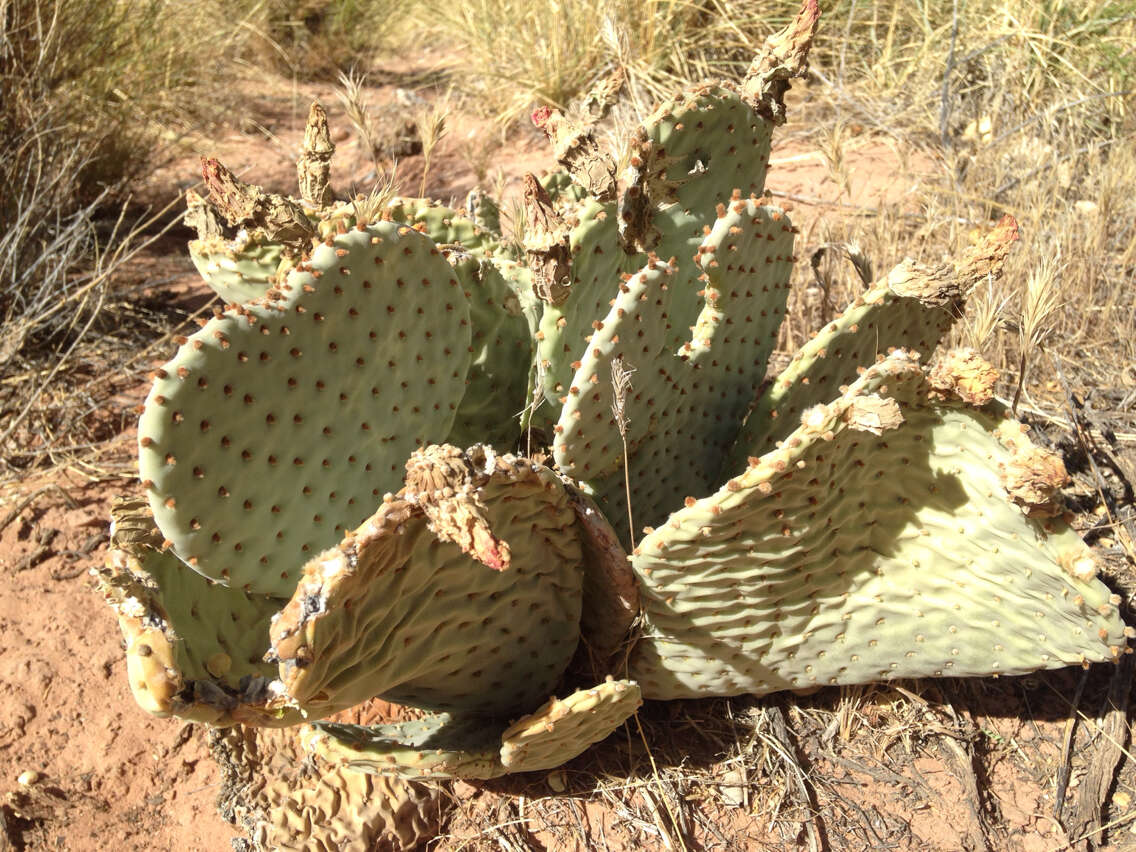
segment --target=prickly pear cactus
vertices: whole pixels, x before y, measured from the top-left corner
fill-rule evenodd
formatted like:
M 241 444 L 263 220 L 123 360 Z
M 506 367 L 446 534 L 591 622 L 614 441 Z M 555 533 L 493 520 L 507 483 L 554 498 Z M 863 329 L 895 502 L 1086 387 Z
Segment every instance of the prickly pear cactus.
M 620 181 L 593 127 L 620 86 L 610 79 L 575 118 L 547 108 L 535 114 L 565 172 L 525 181 L 526 222 L 506 240 L 497 203 L 475 192 L 463 211 L 418 198 L 333 198 L 327 116 L 313 107 L 299 166 L 300 201 L 243 184 L 214 160 L 203 164 L 209 199 L 190 196 L 194 262 L 227 303 L 156 374 L 139 423 L 139 465 L 146 498 L 116 505 L 112 547 L 99 581 L 126 637 L 130 688 L 147 711 L 244 729 L 223 738 L 236 792 L 227 806 L 263 847 L 332 848 L 418 842 L 427 832 L 424 807 L 437 799 L 416 778 L 484 778 L 556 767 L 614 731 L 648 700 L 730 695 L 914 677 L 1007 674 L 1117 658 L 1131 637 L 1085 543 L 1070 529 L 1059 501 L 1066 471 L 992 398 L 996 372 L 973 352 L 935 353 L 977 281 L 1000 275 L 1017 227 L 1007 218 L 957 263 L 931 268 L 907 260 L 870 288 L 763 385 L 788 301 L 796 228 L 764 195 L 764 171 L 790 77 L 802 75 L 820 11 L 808 0 L 792 24 L 769 41 L 739 85 L 719 82 L 688 88 L 651 114 L 633 136 L 631 167 Z M 429 711 L 382 724 L 316 722 L 379 697 Z M 249 733 L 308 721 L 299 734 Z

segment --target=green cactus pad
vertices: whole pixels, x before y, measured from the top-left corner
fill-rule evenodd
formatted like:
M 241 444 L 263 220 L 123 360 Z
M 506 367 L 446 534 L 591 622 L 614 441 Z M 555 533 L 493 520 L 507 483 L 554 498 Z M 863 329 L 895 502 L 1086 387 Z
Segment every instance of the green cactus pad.
M 1007 254 L 1018 237 L 1017 224 L 1008 216 L 968 253 L 961 264 L 934 269 L 906 260 L 854 301 L 852 305 L 803 346 L 758 401 L 722 471 L 723 478 L 743 468 L 747 457 L 767 452 L 796 428 L 803 410 L 834 397 L 838 387 L 853 382 L 858 366 L 871 364 L 895 348 L 909 349 L 928 359 L 959 316 L 971 291 L 980 281 L 1000 277 Z
M 233 241 L 217 237 L 204 240 L 194 240 L 189 243 L 190 257 L 204 280 L 227 304 L 241 304 L 262 298 L 270 287 L 277 282 L 277 272 L 283 258 L 283 246 L 241 230 Z
M 781 211 L 735 195 L 727 205 L 719 205 L 718 216 L 694 255 L 701 288 L 655 262 L 625 283 L 608 314 L 598 323 L 571 383 L 553 446 L 557 463 L 565 473 L 587 482 L 594 489 L 610 519 L 627 539 L 622 443 L 612 409 L 614 395 L 611 366 L 616 357 L 635 370 L 625 405 L 631 498 L 637 524 L 659 524 L 687 495 L 709 493 L 717 484 L 722 457 L 733 444 L 740 424 L 762 378 L 785 311 L 792 264 L 793 229 Z M 682 343 L 675 345 L 675 328 L 685 331 Z M 688 304 L 688 291 L 694 291 L 699 304 Z
M 1108 590 L 1092 578 L 1092 552 L 1060 518 L 1028 518 L 1013 498 L 1022 467 L 1047 472 L 1015 423 L 995 409 L 977 410 L 926 386 L 916 357 L 901 350 L 871 368 L 836 402 L 808 410 L 799 429 L 708 498 L 693 500 L 641 543 L 632 561 L 641 583 L 645 624 L 630 667 L 646 698 L 664 699 L 768 692 L 830 684 L 851 684 L 905 677 L 1011 674 L 1116 657 L 1126 634 Z
M 703 237 L 703 225 L 713 220 L 716 205 L 738 188 L 744 196 L 762 194 L 771 146 L 772 123 L 757 113 L 735 88 L 726 84 L 703 84 L 687 91 L 660 106 L 638 130 L 632 141 L 632 156 L 628 184 L 621 199 L 619 226 L 624 243 L 638 251 L 655 251 L 661 258 L 677 257 L 681 262 L 694 255 Z
M 104 567 L 98 573 L 102 594 L 115 611 L 126 642 L 128 679 L 135 698 L 146 711 L 158 716 L 174 716 L 216 725 L 244 724 L 271 726 L 294 724 L 301 720 L 295 711 L 268 710 L 269 684 L 276 675 L 276 667 L 263 661 L 271 619 L 278 613 L 282 602 L 219 585 L 190 570 L 176 557 L 161 549 L 162 540 L 144 499 L 118 499 L 112 509 L 111 543 Z
M 415 454 L 407 464 L 408 484 L 397 496 L 387 496 L 378 512 L 339 546 L 308 563 L 295 595 L 271 629 L 273 652 L 280 664 L 286 704 L 295 704 L 319 718 L 376 696 L 425 709 L 491 714 L 525 712 L 547 696 L 562 675 L 577 647 L 581 604 L 581 547 L 570 500 L 555 474 L 543 466 L 476 447 L 466 452 L 442 445 Z
M 158 372 L 139 424 L 139 467 L 158 526 L 176 554 L 202 574 L 253 593 L 290 597 L 304 561 L 332 544 L 368 514 L 383 491 L 398 487 L 404 460 L 416 446 L 447 436 L 464 390 L 470 355 L 469 306 L 457 278 L 431 241 L 407 227 L 385 222 L 347 233 L 316 247 L 311 260 L 292 273 L 271 299 L 224 312 L 183 343 L 176 356 Z
M 496 200 L 482 190 L 475 188 L 469 192 L 464 205 L 470 219 L 479 230 L 501 242 L 502 229 L 500 205 Z
M 530 322 L 536 322 L 532 293 L 526 294 L 528 306 L 501 273 L 497 264 L 454 249 L 442 249 L 465 291 L 470 307 L 472 353 L 466 388 L 447 441 L 461 445 L 484 443 L 503 449 L 512 449 L 521 432 L 521 416 L 527 402 L 533 347 Z
M 500 753 L 501 764 L 510 772 L 525 772 L 551 769 L 562 765 L 585 751 L 590 746 L 606 738 L 635 713 L 642 703 L 639 685 L 632 681 L 609 679 L 605 682 L 586 690 L 578 690 L 563 699 L 551 698 L 543 707 L 518 721 L 504 731 Z
M 392 200 L 387 207 L 387 213 L 393 221 L 410 225 L 424 233 L 439 245 L 457 244 L 474 254 L 484 257 L 492 256 L 502 250 L 500 230 L 492 230 L 480 224 L 466 212 L 447 207 L 429 199 L 403 198 L 399 197 Z
M 436 837 L 451 799 L 438 787 L 391 777 L 378 777 L 331 766 L 317 766 L 303 745 L 306 727 L 296 731 L 266 731 L 236 728 L 213 737 L 213 753 L 221 768 L 222 784 L 218 805 L 225 816 L 245 829 L 255 851 L 293 850 L 301 852 L 370 852 L 381 849 L 414 849 Z
M 537 413 L 537 423 L 550 428 L 560 415 L 563 397 L 567 394 L 575 368 L 573 364 L 581 355 L 593 330 L 593 323 L 605 315 L 619 290 L 620 274 L 643 266 L 646 258 L 628 258 L 620 248 L 615 219 L 615 204 L 586 200 L 564 216 L 573 223 L 569 235 L 571 254 L 570 287 L 567 299 L 559 305 L 545 304 L 537 336 L 537 364 L 543 390 L 544 403 Z
M 571 175 L 566 171 L 555 171 L 540 178 L 540 183 L 549 194 L 554 204 L 559 206 L 575 204 L 588 198 L 587 192 L 573 180 Z
M 507 771 L 501 764 L 500 756 L 502 723 L 479 716 L 457 716 L 442 712 L 409 722 L 367 726 L 332 723 L 317 723 L 305 738 L 306 749 L 324 763 L 361 773 L 396 776 L 409 780 L 446 778 L 487 779 L 498 777 Z

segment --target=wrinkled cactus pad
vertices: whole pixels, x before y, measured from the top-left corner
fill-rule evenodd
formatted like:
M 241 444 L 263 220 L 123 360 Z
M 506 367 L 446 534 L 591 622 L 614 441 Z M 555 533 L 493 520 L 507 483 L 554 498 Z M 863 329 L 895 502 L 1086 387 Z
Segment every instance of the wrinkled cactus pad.
M 573 507 L 560 480 L 546 467 L 479 447 L 465 451 L 441 445 L 418 452 L 407 464 L 407 486 L 397 495 L 388 495 L 376 513 L 338 546 L 308 563 L 295 595 L 272 626 L 272 653 L 280 664 L 286 705 L 294 704 L 319 718 L 376 696 L 428 709 L 490 714 L 524 712 L 545 699 L 562 676 L 578 643 L 582 586 L 582 550 Z
M 1053 478 L 1053 465 L 1041 462 L 1018 426 L 995 406 L 978 410 L 927 385 L 917 357 L 900 350 L 869 369 L 833 403 L 806 410 L 798 429 L 707 498 L 693 500 L 642 541 L 632 561 L 641 583 L 646 622 L 630 666 L 646 697 L 663 699 L 747 693 L 913 677 L 1013 674 L 1077 663 L 1114 659 L 1124 646 L 1126 631 L 1109 590 L 1094 578 L 1092 553 L 1060 517 L 1029 517 L 1010 493 L 1032 470 Z
M 256 852 L 291 850 L 298 852 L 368 852 L 413 849 L 436 836 L 449 805 L 450 799 L 440 788 L 394 777 L 381 777 L 315 763 L 303 745 L 303 729 L 269 731 L 239 726 L 213 735 L 213 752 L 222 770 L 222 788 L 218 803 L 223 816 L 245 829 Z

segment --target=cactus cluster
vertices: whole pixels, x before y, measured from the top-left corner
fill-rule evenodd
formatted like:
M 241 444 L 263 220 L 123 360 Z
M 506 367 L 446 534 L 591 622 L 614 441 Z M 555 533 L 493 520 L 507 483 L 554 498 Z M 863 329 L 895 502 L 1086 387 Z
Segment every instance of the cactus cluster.
M 685 90 L 648 117 L 632 138 L 630 167 L 620 182 L 587 121 L 544 108 L 536 115 L 566 171 L 526 183 L 527 223 L 521 240 L 502 236 L 497 203 L 475 192 L 461 211 L 421 199 L 335 201 L 327 180 L 332 147 L 323 110 L 313 107 L 300 166 L 301 199 L 287 199 L 239 182 L 215 160 L 203 163 L 209 197 L 189 196 L 193 262 L 225 302 L 156 374 L 139 422 L 139 464 L 144 496 L 115 504 L 111 551 L 99 577 L 125 635 L 131 689 L 146 711 L 239 728 L 217 739 L 245 804 L 233 807 L 262 846 L 327 848 L 406 843 L 426 832 L 436 792 L 421 781 L 554 768 L 613 732 L 647 699 L 719 696 L 904 677 L 1012 673 L 1116 658 L 1131 632 L 1058 504 L 1064 471 L 992 398 L 993 371 L 973 352 L 930 359 L 978 281 L 999 275 L 1017 229 L 1006 219 L 958 263 L 931 268 L 906 260 L 872 286 L 765 384 L 768 361 L 786 311 L 796 228 L 763 194 L 770 146 L 790 77 L 802 74 L 819 13 L 807 0 L 794 23 L 770 40 L 740 85 L 721 82 Z M 378 698 L 421 709 L 409 718 L 370 725 L 341 719 L 343 712 Z M 591 107 L 595 119 L 617 86 L 608 80 Z M 542 439 L 550 455 L 520 455 Z

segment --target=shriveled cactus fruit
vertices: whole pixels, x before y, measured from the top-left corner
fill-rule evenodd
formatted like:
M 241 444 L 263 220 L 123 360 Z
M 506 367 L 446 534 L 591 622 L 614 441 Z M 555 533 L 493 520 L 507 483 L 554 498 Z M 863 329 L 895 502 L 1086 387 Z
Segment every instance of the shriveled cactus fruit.
M 115 611 L 125 639 L 128 677 L 135 699 L 146 711 L 159 716 L 177 716 L 218 726 L 243 722 L 269 726 L 297 724 L 301 718 L 297 711 L 267 709 L 270 682 L 276 675 L 276 667 L 262 660 L 268 648 L 268 626 L 281 605 L 280 601 L 217 584 L 192 571 L 173 555 L 162 550 L 162 537 L 144 500 L 119 499 L 112 509 L 111 546 L 98 578 L 105 597 Z
M 551 698 L 540 708 L 510 725 L 478 717 L 437 714 L 418 721 L 366 727 L 318 722 L 306 737 L 307 748 L 325 762 L 355 771 L 418 780 L 436 778 L 490 779 L 512 772 L 540 771 L 555 768 L 577 757 L 590 746 L 606 738 L 636 712 L 642 701 L 637 683 L 609 679 L 599 685 L 571 693 L 563 699 Z
M 581 547 L 572 506 L 556 474 L 540 465 L 478 447 L 466 452 L 446 446 L 429 448 L 410 459 L 406 488 L 385 500 L 377 513 L 336 547 L 308 563 L 295 595 L 272 627 L 272 653 L 279 661 L 285 696 L 281 699 L 319 718 L 376 696 L 428 709 L 491 714 L 520 713 L 543 701 L 563 675 L 578 643 L 581 602 Z
M 746 456 L 766 452 L 796 428 L 802 411 L 834 394 L 839 386 L 854 381 L 857 368 L 896 348 L 905 348 L 929 359 L 964 308 L 968 296 L 981 281 L 1001 277 L 1007 254 L 1018 237 L 1017 223 L 1007 216 L 955 265 L 946 264 L 933 268 L 907 259 L 869 289 L 795 353 L 793 359 L 758 400 L 720 474 L 724 477 L 744 467 Z
M 381 493 L 399 486 L 403 461 L 416 446 L 448 435 L 469 367 L 469 306 L 455 275 L 431 241 L 406 226 L 382 222 L 338 236 L 315 250 L 311 258 L 268 300 L 224 311 L 189 338 L 157 375 L 139 424 L 139 467 L 158 526 L 178 556 L 204 575 L 253 593 L 290 597 L 304 561 L 330 545 L 369 514 Z
M 1028 518 L 1013 498 L 1014 471 L 1039 464 L 1018 426 L 994 405 L 981 411 L 926 385 L 917 357 L 901 350 L 871 368 L 834 402 L 807 410 L 798 429 L 710 497 L 692 501 L 642 542 L 632 562 L 641 582 L 646 622 L 630 666 L 646 697 L 662 699 L 766 692 L 817 685 L 862 683 L 904 677 L 1016 674 L 1076 663 L 1114 659 L 1124 645 L 1125 629 L 1107 589 L 1092 578 L 1092 553 L 1061 518 Z
M 440 788 L 394 777 L 380 777 L 316 763 L 302 744 L 303 730 L 269 731 L 237 727 L 213 735 L 213 753 L 222 769 L 222 790 L 218 799 L 221 812 L 231 821 L 243 827 L 256 851 L 289 850 L 308 852 L 371 852 L 413 849 L 437 836 L 451 799 Z
M 696 305 L 683 295 L 694 287 L 680 278 L 682 266 L 672 269 L 654 261 L 624 284 L 606 316 L 598 323 L 574 376 L 557 430 L 553 453 L 562 470 L 593 487 L 608 515 L 627 539 L 622 440 L 614 412 L 613 360 L 634 370 L 622 408 L 626 422 L 631 502 L 638 524 L 660 524 L 687 494 L 704 494 L 717 486 L 722 458 L 733 445 L 740 424 L 762 378 L 784 314 L 792 265 L 793 229 L 781 211 L 735 195 L 727 204 L 719 204 L 717 218 L 692 257 L 699 273 Z M 681 344 L 675 346 L 675 328 L 686 331 Z

